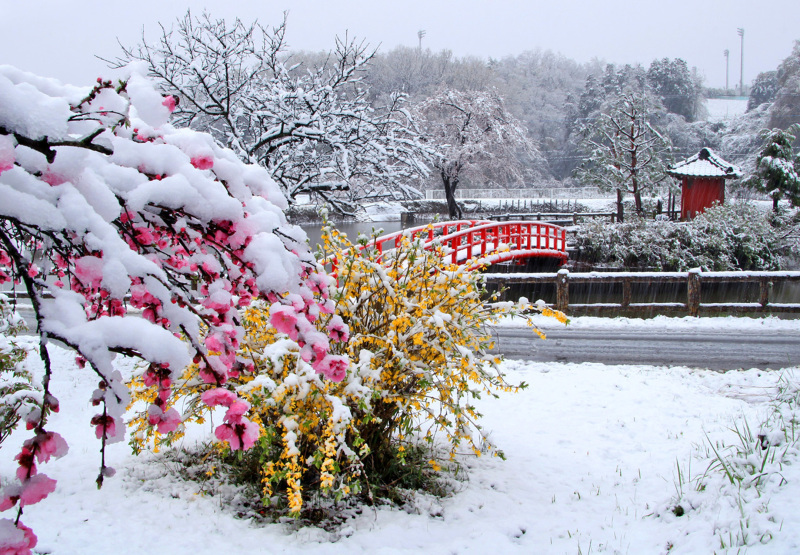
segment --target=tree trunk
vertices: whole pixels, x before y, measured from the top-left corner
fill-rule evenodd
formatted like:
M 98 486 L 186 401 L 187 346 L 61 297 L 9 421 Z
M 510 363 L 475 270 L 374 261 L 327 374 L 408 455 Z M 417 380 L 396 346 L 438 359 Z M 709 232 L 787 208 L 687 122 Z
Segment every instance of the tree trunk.
M 462 210 L 455 198 L 455 193 L 459 183 L 458 177 L 452 176 L 443 170 L 440 173 L 443 182 L 448 209 L 448 215 L 451 220 L 458 220 L 462 219 Z
M 617 222 L 621 223 L 624 219 L 623 208 L 623 194 L 621 189 L 617 189 Z
M 779 210 L 779 200 L 781 200 L 777 197 L 773 197 L 773 211 L 777 213 Z

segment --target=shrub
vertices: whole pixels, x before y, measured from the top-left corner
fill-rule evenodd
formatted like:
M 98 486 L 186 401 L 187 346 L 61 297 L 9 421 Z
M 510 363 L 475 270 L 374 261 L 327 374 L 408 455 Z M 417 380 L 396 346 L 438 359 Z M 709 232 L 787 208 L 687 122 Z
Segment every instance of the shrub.
M 778 219 L 749 204 L 733 204 L 713 206 L 689 222 L 656 221 L 634 218 L 627 222 L 615 224 L 594 220 L 580 226 L 576 234 L 576 245 L 579 249 L 578 259 L 590 263 L 620 266 L 631 269 L 653 269 L 665 271 L 683 271 L 697 267 L 707 271 L 746 270 L 781 270 L 782 254 L 789 250 L 780 231 L 782 224 Z
M 26 329 L 25 323 L 19 315 L 13 311 L 6 297 L 0 293 L 0 445 L 15 428 L 19 421 L 27 416 L 41 405 L 41 391 L 33 387 L 31 374 L 23 365 L 29 351 L 13 339 L 16 335 Z
M 324 309 L 315 323 L 321 337 L 331 337 L 336 368 L 330 375 L 342 381 L 326 379 L 308 362 L 315 345 L 298 341 L 292 329 L 284 330 L 279 305 L 254 304 L 245 314 L 242 354 L 253 362 L 230 384 L 250 405 L 249 418 L 260 426 L 255 449 L 264 502 L 297 517 L 313 491 L 336 500 L 362 491 L 371 502 L 384 483 L 420 484 L 437 472 L 461 453 L 502 455 L 482 433 L 473 399 L 503 391 L 516 391 L 526 385 L 508 385 L 499 368 L 500 358 L 489 352 L 494 343 L 488 326 L 499 317 L 520 314 L 531 306 L 526 302 L 486 304 L 481 273 L 444 263 L 440 249 L 426 250 L 421 242 L 404 237 L 398 248 L 383 254 L 369 247 L 366 236 L 355 247 L 335 230 L 325 229 L 323 257 L 336 262 L 337 284 L 317 289 Z M 201 422 L 208 416 L 198 399 L 208 395 L 193 366 L 186 371 L 179 395 L 189 402 L 185 421 Z M 161 445 L 172 443 L 181 431 L 160 437 L 141 414 L 136 420 L 138 449 L 147 438 Z M 148 393 L 137 383 L 134 398 L 146 401 Z M 564 319 L 563 315 L 540 306 L 537 310 Z

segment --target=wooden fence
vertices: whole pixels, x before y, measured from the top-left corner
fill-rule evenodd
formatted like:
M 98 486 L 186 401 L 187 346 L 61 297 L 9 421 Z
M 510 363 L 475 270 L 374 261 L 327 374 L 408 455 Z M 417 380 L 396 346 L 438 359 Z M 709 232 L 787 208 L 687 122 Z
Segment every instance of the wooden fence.
M 768 272 L 764 271 L 742 272 L 703 272 L 696 270 L 685 272 L 648 272 L 634 273 L 610 272 L 572 273 L 561 269 L 558 273 L 496 274 L 486 274 L 487 284 L 507 286 L 529 284 L 549 284 L 555 286 L 555 302 L 548 303 L 569 315 L 615 315 L 620 313 L 643 314 L 687 314 L 693 316 L 717 314 L 776 313 L 800 313 L 800 302 L 782 303 L 770 302 L 770 293 L 775 285 L 791 282 L 800 282 L 800 271 Z M 701 284 L 737 284 L 758 284 L 758 302 L 738 302 L 704 303 L 702 299 Z M 632 288 L 634 284 L 654 285 L 673 284 L 686 284 L 686 302 L 632 303 Z M 621 284 L 622 298 L 620 303 L 570 303 L 570 285 Z M 800 288 L 798 294 L 792 301 L 800 301 Z

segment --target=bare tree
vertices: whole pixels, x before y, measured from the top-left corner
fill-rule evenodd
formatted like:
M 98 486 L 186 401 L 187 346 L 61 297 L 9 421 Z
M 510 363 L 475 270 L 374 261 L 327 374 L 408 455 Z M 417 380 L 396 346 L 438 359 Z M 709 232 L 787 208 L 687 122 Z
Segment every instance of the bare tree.
M 239 155 L 241 160 L 266 166 L 291 199 L 302 193 L 318 193 L 344 212 L 353 207 L 342 203 L 329 192 L 348 189 L 351 202 L 378 195 L 405 197 L 419 193 L 407 184 L 427 175 L 430 151 L 419 142 L 419 135 L 405 108 L 403 95 L 393 95 L 385 107 L 371 107 L 361 82 L 364 70 L 374 54 L 364 42 L 337 39 L 335 49 L 318 65 L 305 68 L 293 63 L 285 51 L 286 18 L 270 31 L 256 22 L 248 25 L 237 19 L 233 25 L 204 13 L 199 19 L 189 12 L 171 29 L 162 26 L 159 41 L 150 44 L 144 37 L 139 45 L 124 49 L 119 64 L 142 59 L 163 91 L 179 99 L 174 123 L 209 132 Z
M 648 120 L 656 108 L 655 101 L 645 93 L 625 92 L 602 109 L 598 119 L 584 126 L 581 130 L 583 150 L 588 154 L 588 160 L 577 169 L 577 176 L 581 181 L 594 184 L 605 190 L 617 191 L 617 216 L 619 221 L 623 220 L 623 198 L 625 193 L 633 194 L 637 213 L 643 213 L 641 194 L 666 178 L 666 164 L 670 149 L 670 143 Z
M 433 163 L 442 181 L 447 201 L 449 218 L 460 219 L 463 211 L 455 199 L 455 193 L 462 181 L 466 179 L 490 187 L 506 186 L 510 184 L 522 184 L 526 177 L 522 160 L 526 158 L 538 158 L 540 168 L 545 162 L 520 123 L 508 113 L 501 98 L 495 92 L 446 90 L 439 93 L 415 106 L 414 114 L 429 141 L 435 145 L 440 154 Z

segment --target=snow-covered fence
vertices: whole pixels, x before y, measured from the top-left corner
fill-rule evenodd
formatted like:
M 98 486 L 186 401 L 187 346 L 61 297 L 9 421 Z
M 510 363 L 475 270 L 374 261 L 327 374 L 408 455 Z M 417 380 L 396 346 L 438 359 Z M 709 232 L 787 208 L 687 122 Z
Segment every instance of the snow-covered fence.
M 732 313 L 736 314 L 753 313 L 800 313 L 800 303 L 770 303 L 770 294 L 774 286 L 791 282 L 800 283 L 800 271 L 706 272 L 694 270 L 687 272 L 611 272 L 571 273 L 564 269 L 557 273 L 536 273 L 502 274 L 489 273 L 485 275 L 487 284 L 506 286 L 528 284 L 549 284 L 555 286 L 555 301 L 550 303 L 557 309 L 571 315 L 593 314 L 599 316 L 617 314 L 621 311 L 642 314 L 664 314 L 685 313 L 692 316 Z M 758 302 L 702 303 L 702 284 L 759 284 Z M 632 303 L 632 288 L 633 284 L 655 285 L 674 284 L 686 286 L 686 302 Z M 622 298 L 620 303 L 570 303 L 570 285 L 589 285 L 594 284 L 622 284 Z M 740 288 L 728 288 L 729 294 L 739 294 Z
M 614 197 L 612 193 L 604 192 L 596 187 L 544 187 L 540 188 L 518 189 L 458 189 L 455 194 L 456 199 L 460 200 L 507 199 L 601 199 Z M 425 191 L 426 200 L 445 200 L 445 190 L 435 189 Z

